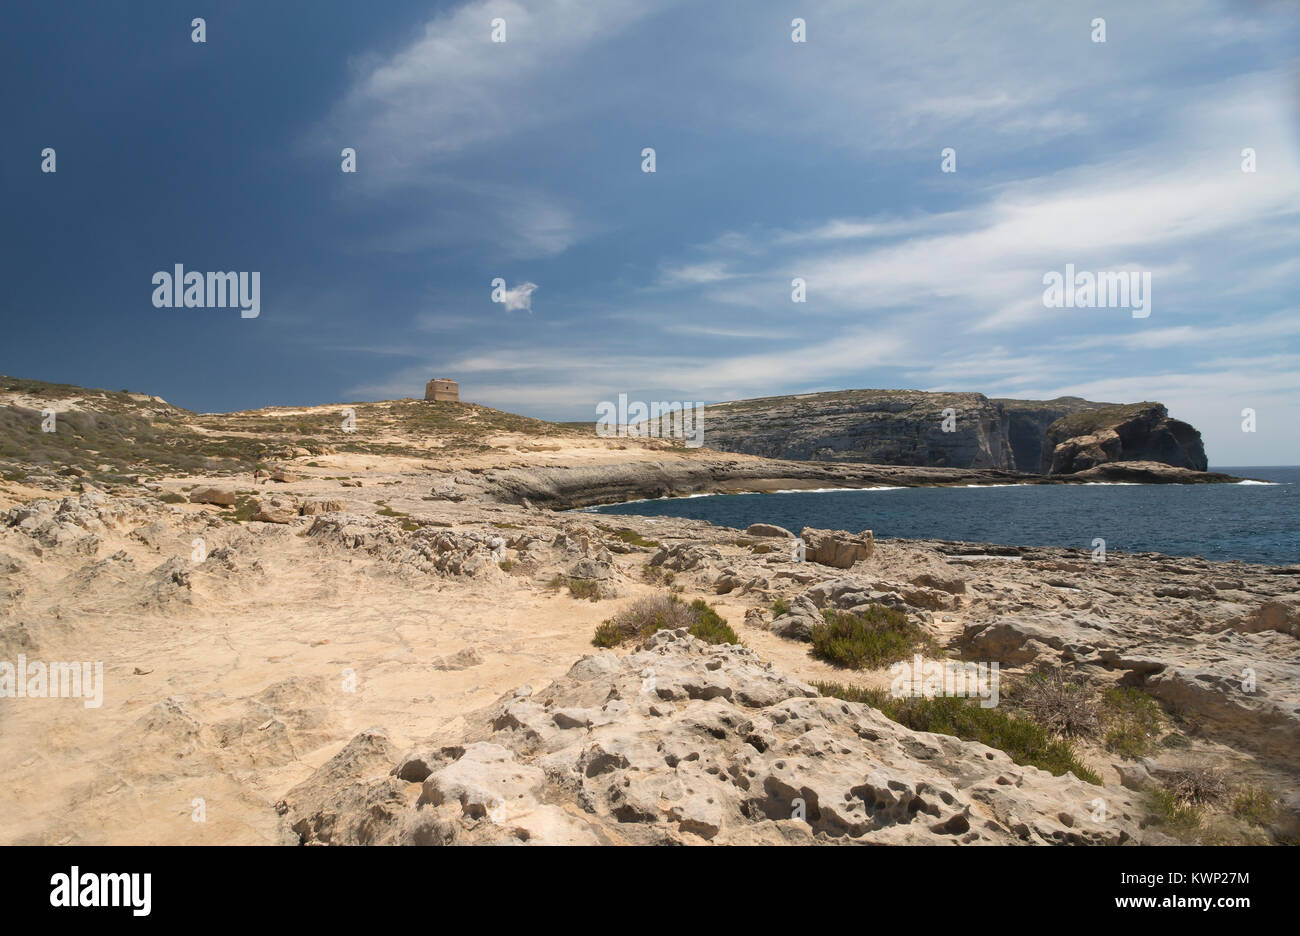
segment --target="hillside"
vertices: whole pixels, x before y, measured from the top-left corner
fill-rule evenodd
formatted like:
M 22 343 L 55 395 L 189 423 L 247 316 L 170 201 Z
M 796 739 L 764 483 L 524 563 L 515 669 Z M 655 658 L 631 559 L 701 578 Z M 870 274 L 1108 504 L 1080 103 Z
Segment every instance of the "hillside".
M 430 403 L 416 399 L 301 407 L 274 407 L 224 414 L 198 414 L 172 405 L 158 397 L 124 391 L 116 392 L 0 376 L 0 476 L 10 481 L 49 482 L 53 476 L 79 477 L 105 484 L 127 484 L 183 472 L 226 474 L 249 473 L 279 460 L 340 454 L 419 457 L 450 454 L 467 455 L 553 440 L 582 438 L 581 430 L 468 403 Z M 53 432 L 43 430 L 48 412 L 53 411 Z M 347 410 L 353 414 L 352 431 L 344 431 Z

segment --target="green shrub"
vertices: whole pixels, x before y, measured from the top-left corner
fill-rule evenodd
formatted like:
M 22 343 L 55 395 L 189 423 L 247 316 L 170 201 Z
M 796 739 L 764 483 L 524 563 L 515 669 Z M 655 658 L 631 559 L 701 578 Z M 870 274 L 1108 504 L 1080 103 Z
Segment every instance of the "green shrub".
M 644 538 L 635 531 L 628 528 L 622 528 L 614 532 L 615 537 L 626 544 L 643 547 L 656 547 L 660 546 L 660 542 L 653 540 Z
M 880 605 L 873 605 L 863 614 L 829 609 L 823 612 L 824 621 L 812 626 L 813 655 L 836 665 L 853 668 L 878 668 L 906 658 L 919 648 L 933 648 L 934 642 L 920 626 L 909 620 L 903 612 Z
M 184 496 L 175 492 L 166 492 L 159 498 L 165 503 L 171 504 L 180 503 L 187 503 L 188 499 Z
M 777 598 L 773 603 L 772 610 L 774 617 L 778 617 L 790 613 L 790 606 L 788 602 L 781 598 Z
M 999 708 L 982 708 L 976 700 L 952 697 L 893 697 L 883 689 L 864 689 L 833 683 L 813 683 L 822 695 L 863 703 L 878 709 L 889 718 L 913 730 L 952 735 L 967 741 L 976 741 L 1006 752 L 1018 765 L 1038 767 L 1058 776 L 1068 772 L 1089 783 L 1101 785 L 1101 777 L 1079 760 L 1070 741 L 1054 737 L 1045 727 L 1027 719 L 1019 718 Z
M 609 648 L 632 639 L 643 639 L 662 629 L 686 628 L 692 635 L 710 644 L 728 643 L 741 644 L 738 635 L 716 611 L 702 599 L 693 600 L 689 605 L 673 594 L 662 594 L 642 598 L 599 626 L 593 638 L 593 645 Z
M 598 583 L 593 580 L 576 578 L 568 580 L 568 587 L 571 596 L 576 599 L 586 599 L 594 602 L 600 600 L 600 589 Z

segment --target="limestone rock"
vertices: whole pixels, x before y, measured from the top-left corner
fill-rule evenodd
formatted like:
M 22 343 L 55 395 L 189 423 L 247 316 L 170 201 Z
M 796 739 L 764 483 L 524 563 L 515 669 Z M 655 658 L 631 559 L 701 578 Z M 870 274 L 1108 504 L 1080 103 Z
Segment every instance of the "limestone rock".
M 255 511 L 251 519 L 258 521 L 285 524 L 292 522 L 299 514 L 300 506 L 298 500 L 292 496 L 280 494 L 273 494 L 257 498 L 255 502 Z
M 858 534 L 852 534 L 845 531 L 824 530 L 805 527 L 799 534 L 805 545 L 805 560 L 842 569 L 848 569 L 858 562 L 871 558 L 874 551 L 874 538 L 871 530 L 865 530 Z
M 793 538 L 794 534 L 790 531 L 782 527 L 776 525 L 763 523 L 756 523 L 749 526 L 745 531 L 747 535 L 762 537 L 776 537 Z
M 509 694 L 469 720 L 464 741 L 442 740 L 399 759 L 366 732 L 286 797 L 287 819 L 303 843 L 426 842 L 433 844 L 555 843 L 900 844 L 1136 843 L 1144 840 L 1138 794 L 1120 786 L 1101 787 L 1014 764 L 1004 752 L 949 736 L 912 732 L 865 705 L 821 697 L 810 687 L 772 669 L 747 648 L 705 644 L 682 631 L 660 631 L 622 659 L 611 652 L 585 657 L 539 696 Z M 1105 819 L 1093 819 L 1098 796 L 1108 803 Z
M 188 495 L 189 502 L 197 504 L 210 504 L 222 506 L 234 506 L 236 502 L 236 494 L 233 490 L 207 486 L 197 488 Z
M 1165 405 L 1153 402 L 1143 402 L 1077 413 L 1064 417 L 1048 427 L 1044 438 L 1042 463 L 1050 475 L 1071 474 L 1111 462 L 1130 461 L 1150 461 L 1195 471 L 1206 471 L 1207 461 L 1199 432 L 1187 423 L 1169 417 Z

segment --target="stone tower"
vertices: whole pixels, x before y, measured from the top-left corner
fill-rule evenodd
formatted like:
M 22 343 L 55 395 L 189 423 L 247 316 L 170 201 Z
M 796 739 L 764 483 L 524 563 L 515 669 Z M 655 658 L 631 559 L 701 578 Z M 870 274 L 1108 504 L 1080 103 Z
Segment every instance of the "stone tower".
M 426 384 L 425 400 L 440 402 L 459 402 L 458 384 L 456 380 L 441 378 L 434 378 Z

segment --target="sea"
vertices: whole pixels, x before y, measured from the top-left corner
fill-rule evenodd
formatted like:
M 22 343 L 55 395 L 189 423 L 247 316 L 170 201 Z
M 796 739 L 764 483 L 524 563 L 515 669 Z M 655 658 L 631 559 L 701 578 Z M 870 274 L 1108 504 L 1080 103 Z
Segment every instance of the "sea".
M 683 517 L 741 529 L 758 522 L 777 524 L 796 533 L 803 527 L 873 531 L 877 538 L 941 539 L 1006 545 L 1074 547 L 1093 551 L 1095 539 L 1104 539 L 1106 551 L 1149 552 L 1266 564 L 1300 563 L 1300 466 L 1284 467 L 1214 467 L 1210 469 L 1253 480 L 1227 484 L 1145 484 L 991 485 L 956 487 L 838 489 L 664 498 L 585 508 L 600 514 Z

